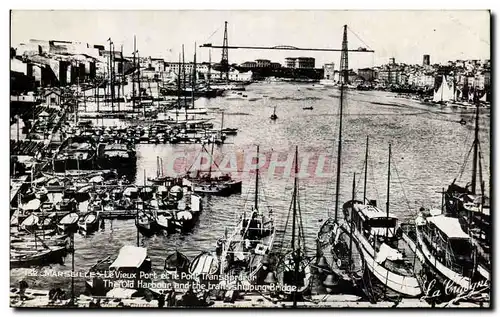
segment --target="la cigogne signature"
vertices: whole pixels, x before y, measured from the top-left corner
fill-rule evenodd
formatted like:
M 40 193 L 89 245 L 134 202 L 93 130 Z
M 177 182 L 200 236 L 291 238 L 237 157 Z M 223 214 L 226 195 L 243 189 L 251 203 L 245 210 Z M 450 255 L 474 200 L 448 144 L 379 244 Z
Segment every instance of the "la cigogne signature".
M 456 296 L 453 301 L 460 299 L 462 300 L 466 299 L 470 299 L 490 289 L 490 283 L 488 280 L 484 280 L 469 284 L 471 285 L 467 288 L 457 285 L 451 280 L 447 280 L 444 284 L 444 295 L 441 289 L 437 285 L 437 279 L 432 279 L 431 281 L 424 283 L 422 300 L 426 300 L 439 298 L 443 296 Z

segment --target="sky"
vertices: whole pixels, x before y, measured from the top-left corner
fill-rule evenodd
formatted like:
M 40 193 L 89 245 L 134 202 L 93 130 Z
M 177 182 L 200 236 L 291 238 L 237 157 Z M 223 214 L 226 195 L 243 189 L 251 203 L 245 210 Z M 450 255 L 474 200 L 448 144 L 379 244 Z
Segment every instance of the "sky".
M 464 59 L 490 59 L 490 13 L 484 10 L 466 11 L 426 11 L 422 10 L 388 11 L 356 11 L 336 10 L 308 11 L 245 11 L 241 10 L 223 11 L 123 11 L 117 10 L 103 11 L 24 11 L 14 10 L 11 14 L 11 47 L 32 39 L 76 41 L 106 45 L 106 40 L 111 37 L 117 49 L 123 44 L 124 55 L 131 55 L 133 48 L 133 36 L 137 37 L 137 45 L 141 56 L 161 57 L 176 62 L 184 43 L 186 60 L 192 60 L 195 44 L 211 43 L 222 46 L 224 21 L 228 22 L 228 45 L 268 46 L 287 45 L 298 47 L 327 48 L 341 48 L 343 25 L 348 25 L 348 40 L 350 49 L 356 49 L 361 46 L 373 49 L 376 53 L 349 53 L 350 68 L 375 66 L 387 63 L 390 57 L 394 57 L 398 63 L 421 64 L 423 54 L 430 54 L 432 63 L 443 63 L 449 60 Z M 337 66 L 340 61 L 340 53 L 329 52 L 256 50 L 229 50 L 229 63 L 238 63 L 264 58 L 284 64 L 284 57 L 309 56 L 316 58 L 316 68 L 333 61 Z M 197 48 L 197 61 L 208 61 L 208 48 Z M 212 61 L 217 62 L 221 60 L 221 49 L 212 49 Z

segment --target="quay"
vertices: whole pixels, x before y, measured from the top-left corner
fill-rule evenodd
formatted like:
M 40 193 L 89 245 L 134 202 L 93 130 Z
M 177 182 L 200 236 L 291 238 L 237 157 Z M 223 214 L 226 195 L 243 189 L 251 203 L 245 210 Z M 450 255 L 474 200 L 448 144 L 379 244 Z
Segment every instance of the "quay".
M 452 309 L 457 308 L 489 308 L 489 303 L 480 304 L 468 302 L 450 303 L 451 302 L 432 305 L 420 299 L 412 299 L 404 298 L 397 302 L 383 301 L 373 303 L 363 300 L 359 297 L 354 295 L 314 295 L 306 301 L 298 301 L 296 304 L 297 308 L 361 308 L 448 308 Z M 143 297 L 123 297 L 87 296 L 82 294 L 76 298 L 74 307 L 83 308 L 88 308 L 97 307 L 92 305 L 99 302 L 99 308 L 123 308 L 127 307 L 134 308 L 159 308 L 158 299 Z M 67 308 L 71 307 L 71 299 L 64 299 L 55 301 L 50 299 L 48 290 L 37 290 L 29 289 L 25 291 L 27 299 L 21 300 L 17 289 L 11 289 L 10 294 L 10 303 L 12 307 L 21 308 L 35 307 L 54 308 Z M 209 305 L 202 307 L 219 309 L 224 308 L 293 308 L 293 302 L 276 300 L 258 295 L 244 295 L 242 299 L 230 301 L 210 299 Z M 186 307 L 201 307 L 199 306 L 188 306 L 170 305 L 167 301 L 163 308 Z M 176 304 L 180 302 L 184 294 L 176 292 L 175 299 Z M 121 294 L 133 294 L 135 290 L 122 289 Z

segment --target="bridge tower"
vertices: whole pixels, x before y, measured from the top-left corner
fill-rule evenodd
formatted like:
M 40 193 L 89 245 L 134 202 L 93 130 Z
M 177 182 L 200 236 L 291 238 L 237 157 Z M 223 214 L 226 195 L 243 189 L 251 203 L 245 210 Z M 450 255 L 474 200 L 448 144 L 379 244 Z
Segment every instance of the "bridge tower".
M 348 60 L 348 50 L 347 29 L 347 25 L 344 25 L 343 39 L 342 44 L 341 57 L 340 70 L 340 74 L 341 78 L 339 78 L 344 84 L 348 84 L 349 75 Z
M 228 21 L 225 21 L 225 25 L 223 43 L 222 54 L 222 58 L 220 63 L 221 65 L 221 74 L 220 76 L 221 80 L 224 72 L 225 74 L 226 80 L 229 80 L 229 71 L 228 50 L 228 44 L 227 25 Z

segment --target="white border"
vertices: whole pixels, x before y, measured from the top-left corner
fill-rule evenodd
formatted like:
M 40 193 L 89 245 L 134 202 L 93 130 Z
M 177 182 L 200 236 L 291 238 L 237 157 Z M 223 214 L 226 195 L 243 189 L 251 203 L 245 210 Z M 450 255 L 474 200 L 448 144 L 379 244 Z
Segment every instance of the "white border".
M 0 52 L 4 61 L 1 65 L 2 82 L 1 97 L 4 103 L 0 108 L 2 121 L 7 122 L 9 110 L 8 104 L 9 96 L 9 84 L 7 75 L 9 68 L 7 64 L 10 26 L 9 9 L 142 9 L 168 9 L 172 10 L 179 9 L 213 9 L 265 9 L 269 10 L 300 9 L 326 9 L 330 10 L 339 9 L 374 9 L 378 10 L 391 9 L 417 9 L 421 10 L 430 9 L 475 9 L 492 9 L 493 14 L 500 12 L 497 8 L 499 1 L 476 0 L 472 1 L 456 1 L 450 4 L 431 0 L 421 0 L 413 2 L 391 1 L 382 0 L 374 1 L 349 0 L 344 3 L 338 2 L 334 4 L 329 1 L 311 0 L 305 1 L 289 0 L 272 3 L 268 0 L 255 0 L 242 2 L 214 0 L 208 1 L 184 0 L 173 3 L 146 0 L 134 1 L 116 1 L 111 4 L 105 3 L 101 0 L 88 0 L 76 2 L 47 0 L 41 1 L 4 1 L 0 3 L 4 27 L 1 33 L 1 41 L 4 45 Z M 1 246 L 2 264 L 0 306 L 2 311 L 9 316 L 15 313 L 13 309 L 9 308 L 8 291 L 9 281 L 8 268 L 9 236 L 8 222 L 6 218 L 2 221 L 4 238 Z M 4 164 L 6 168 L 0 169 L 0 188 L 4 217 L 8 209 L 8 184 L 9 177 L 8 164 Z M 348 314 L 352 316 L 370 313 L 386 314 L 387 310 L 375 311 L 358 311 L 354 310 L 340 311 L 312 311 L 316 314 Z M 3 124 L 1 128 L 6 129 L 1 140 L 4 151 L 9 148 L 8 132 L 7 125 Z M 220 311 L 213 311 L 209 309 L 202 311 L 189 311 L 190 314 L 219 314 Z M 222 313 L 243 315 L 255 313 L 251 311 L 240 311 L 230 310 Z M 168 314 L 185 314 L 185 310 L 168 311 Z M 497 74 L 496 60 L 497 54 L 491 58 L 494 63 L 494 74 Z M 114 310 L 105 314 L 117 316 L 123 312 Z M 460 313 L 471 316 L 476 312 L 468 310 Z M 259 311 L 258 313 L 268 314 L 279 312 L 274 310 L 272 311 Z M 8 162 L 8 157 L 6 153 L 2 156 L 2 162 Z M 495 271 L 498 272 L 498 265 L 500 261 L 496 259 Z M 24 313 L 30 315 L 38 312 L 30 311 Z M 498 86 L 495 80 L 494 85 L 496 94 Z M 497 253 L 498 245 L 495 240 L 495 253 Z M 413 313 L 425 313 L 421 309 Z M 409 311 L 398 311 L 402 314 L 407 314 Z M 435 315 L 436 311 L 424 311 Z M 498 35 L 493 31 L 494 41 Z M 499 110 L 495 110 L 495 116 L 495 120 Z M 290 313 L 289 310 L 280 313 Z M 494 154 L 498 154 L 497 147 Z M 307 312 L 301 309 L 300 313 Z M 43 314 L 47 311 L 39 311 Z M 97 314 L 103 314 L 102 310 Z M 56 312 L 51 310 L 51 314 Z M 58 313 L 67 313 L 67 311 Z

